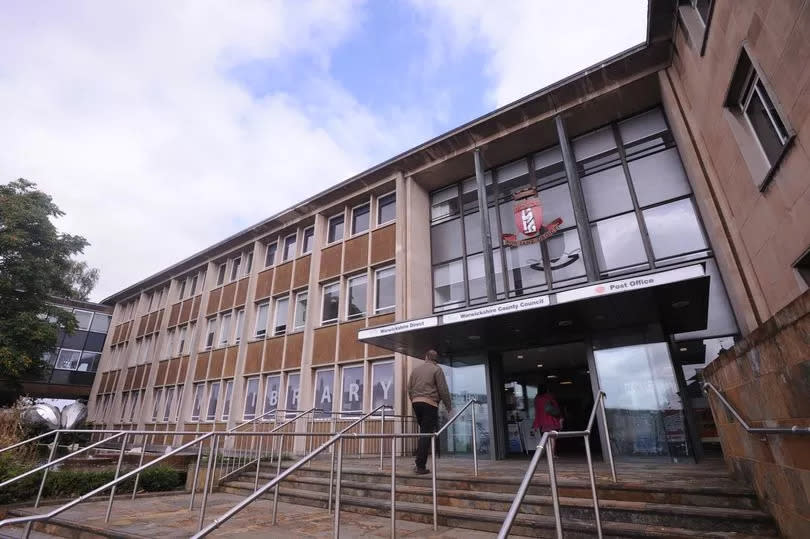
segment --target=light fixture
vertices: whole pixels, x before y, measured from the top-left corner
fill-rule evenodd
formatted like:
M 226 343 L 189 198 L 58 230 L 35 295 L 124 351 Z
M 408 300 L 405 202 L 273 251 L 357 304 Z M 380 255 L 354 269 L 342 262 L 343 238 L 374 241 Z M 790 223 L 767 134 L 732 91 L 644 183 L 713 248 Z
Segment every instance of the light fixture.
M 679 351 L 684 352 L 688 351 L 688 348 L 686 347 L 681 347 L 680 346 Z
M 468 338 L 470 340 L 480 340 L 480 336 L 478 335 L 469 335 Z
M 537 364 L 537 365 L 538 368 L 542 368 L 543 366 L 543 364 Z
M 569 385 L 573 384 L 573 382 L 569 380 L 565 380 L 565 381 L 560 382 L 560 385 Z
M 517 354 L 517 359 L 523 359 L 524 357 L 523 355 L 519 354 L 518 356 Z
M 606 318 L 606 316 L 602 314 L 598 314 L 594 316 L 594 320 L 597 321 L 604 321 Z
M 558 377 L 557 375 L 551 374 L 546 377 L 549 379 L 557 379 Z
M 672 303 L 672 307 L 676 309 L 679 309 L 684 308 L 690 305 L 690 301 L 688 300 L 680 300 Z
M 560 327 L 568 327 L 573 325 L 573 321 L 571 320 L 560 320 L 557 325 Z

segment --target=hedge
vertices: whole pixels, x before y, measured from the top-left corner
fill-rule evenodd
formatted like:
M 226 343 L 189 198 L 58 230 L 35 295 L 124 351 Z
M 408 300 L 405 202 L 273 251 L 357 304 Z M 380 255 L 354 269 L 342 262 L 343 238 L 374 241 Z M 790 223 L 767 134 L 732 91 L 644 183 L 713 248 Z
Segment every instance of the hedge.
M 44 498 L 57 498 L 75 497 L 85 494 L 113 480 L 115 476 L 115 469 L 83 470 L 64 469 L 60 470 L 51 470 L 48 474 L 43 493 Z M 140 473 L 139 491 L 154 492 L 176 490 L 184 487 L 186 472 L 158 465 Z M 0 489 L 0 505 L 23 502 L 35 499 L 42 477 L 41 471 Z M 0 482 L 20 474 L 31 467 L 23 465 L 8 458 L 0 458 Z M 133 492 L 134 477 L 117 485 L 117 493 Z

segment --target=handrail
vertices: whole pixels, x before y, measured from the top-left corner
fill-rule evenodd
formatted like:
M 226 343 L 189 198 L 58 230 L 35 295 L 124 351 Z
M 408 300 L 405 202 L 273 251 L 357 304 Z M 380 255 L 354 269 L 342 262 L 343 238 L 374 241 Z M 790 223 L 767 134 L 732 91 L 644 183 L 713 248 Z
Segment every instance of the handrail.
M 350 424 L 317 448 L 297 461 L 283 472 L 277 475 L 270 481 L 255 491 L 229 510 L 192 536 L 193 539 L 204 537 L 216 529 L 232 517 L 241 511 L 248 505 L 289 476 L 326 449 L 341 439 L 341 435 L 385 407 L 385 405 L 381 405 Z M 338 451 L 342 453 L 342 444 L 338 444 Z
M 616 481 L 615 469 L 605 414 L 604 401 L 606 393 L 600 390 L 591 412 L 586 430 L 579 431 L 568 431 L 564 432 L 552 431 L 544 432 L 534 454 L 504 521 L 498 535 L 498 539 L 503 539 L 507 538 L 524 499 L 542 454 L 545 452 L 549 469 L 549 478 L 556 528 L 556 534 L 559 539 L 563 538 L 559 498 L 553 452 L 548 449 L 549 439 L 584 437 L 586 454 L 591 487 L 597 533 L 598 538 L 602 539 L 602 531 L 595 477 L 590 449 L 589 440 L 597 410 L 601 412 L 607 446 L 608 459 L 611 467 L 612 479 Z
M 751 427 L 740 415 L 734 407 L 726 399 L 714 385 L 706 381 L 703 385 L 704 390 L 710 389 L 714 392 L 721 402 L 729 411 L 740 424 L 746 432 L 754 434 L 810 434 L 810 427 L 800 427 L 796 424 L 791 427 Z

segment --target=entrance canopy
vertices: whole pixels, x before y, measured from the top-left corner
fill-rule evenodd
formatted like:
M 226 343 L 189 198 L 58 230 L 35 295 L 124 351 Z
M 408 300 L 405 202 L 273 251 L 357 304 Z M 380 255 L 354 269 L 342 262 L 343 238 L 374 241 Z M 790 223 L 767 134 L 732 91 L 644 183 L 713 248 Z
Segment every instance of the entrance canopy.
M 591 332 L 660 323 L 666 333 L 677 333 L 704 329 L 707 324 L 710 279 L 701 264 L 688 266 L 589 285 L 548 294 L 508 300 L 479 307 L 364 329 L 357 334 L 359 340 L 379 347 L 421 358 L 427 350 L 433 348 L 442 353 L 460 354 L 488 349 L 504 349 L 547 345 L 581 339 Z

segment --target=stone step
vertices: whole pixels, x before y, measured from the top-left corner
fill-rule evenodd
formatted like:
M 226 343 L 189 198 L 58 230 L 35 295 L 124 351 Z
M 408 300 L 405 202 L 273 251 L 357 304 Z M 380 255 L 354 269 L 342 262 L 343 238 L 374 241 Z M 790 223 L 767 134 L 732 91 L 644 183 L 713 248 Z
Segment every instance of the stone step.
M 46 522 L 36 522 L 29 536 L 32 539 L 52 539 L 57 538 L 80 539 L 144 539 L 146 537 L 129 534 L 124 534 L 105 529 L 101 529 L 58 518 L 53 518 Z M 13 525 L 0 528 L 0 539 L 21 539 L 24 535 L 25 525 Z
M 710 531 L 725 531 L 769 533 L 774 529 L 769 515 L 759 510 L 675 505 L 600 499 L 600 513 L 603 521 L 626 522 Z M 468 509 L 472 515 L 481 509 L 507 513 L 515 494 L 462 490 L 440 490 L 437 501 L 438 505 Z M 390 483 L 373 483 L 342 480 L 342 493 L 348 496 L 390 500 Z M 560 498 L 561 514 L 564 519 L 592 521 L 594 517 L 592 499 L 564 497 Z M 287 490 L 328 493 L 329 485 L 328 479 L 306 477 L 296 478 L 292 477 L 281 484 Z M 401 501 L 428 505 L 432 505 L 432 489 L 427 487 L 401 486 L 397 485 L 397 500 Z M 520 511 L 527 514 L 553 516 L 552 500 L 550 496 L 527 495 Z M 253 476 L 242 481 L 227 481 L 224 486 L 235 490 L 239 488 L 244 495 L 253 491 Z
M 754 490 L 726 478 L 709 481 L 699 481 L 688 478 L 680 481 L 658 482 L 634 482 L 621 480 L 615 483 L 608 479 L 597 479 L 597 488 L 600 499 L 610 499 L 628 501 L 746 509 L 757 509 L 759 505 Z M 439 467 L 437 483 L 440 490 L 463 490 L 515 494 L 523 477 L 505 478 L 462 476 L 443 473 Z M 342 474 L 346 480 L 390 484 L 390 471 L 379 471 L 373 463 L 365 469 L 344 467 Z M 591 499 L 590 482 L 586 479 L 576 479 L 559 477 L 558 488 L 561 496 Z M 401 473 L 397 472 L 397 486 L 430 487 L 431 476 L 415 476 L 408 468 Z M 551 495 L 548 474 L 535 473 L 528 494 L 541 495 Z M 311 467 L 304 467 L 295 472 L 294 476 L 329 478 L 329 467 L 317 463 Z M 269 480 L 275 475 L 275 467 L 261 465 L 260 481 Z M 245 473 L 250 475 L 256 468 Z M 287 468 L 282 462 L 282 470 Z
M 745 534 L 737 532 L 699 530 L 625 522 L 602 521 L 604 537 L 618 537 L 719 538 L 750 539 L 757 537 L 772 537 L 775 533 Z M 497 533 L 505 517 L 505 512 L 481 509 L 473 511 L 463 508 L 442 505 L 438 507 L 437 514 L 439 525 Z M 554 517 L 545 515 L 532 515 L 520 513 L 516 519 L 511 533 L 518 536 L 537 537 L 556 537 Z M 390 504 L 388 499 L 341 495 L 341 510 L 379 516 L 390 516 Z M 326 508 L 328 497 L 326 493 L 286 488 L 279 489 L 280 501 Z M 433 522 L 432 504 L 397 501 L 397 519 L 428 523 Z M 563 529 L 566 538 L 589 538 L 596 535 L 595 522 L 569 518 L 563 521 Z M 245 493 L 244 489 L 225 486 L 221 490 L 236 493 Z M 272 491 L 262 497 L 272 498 Z

